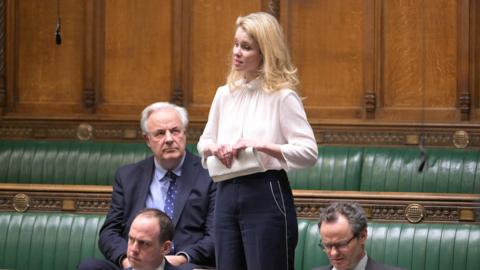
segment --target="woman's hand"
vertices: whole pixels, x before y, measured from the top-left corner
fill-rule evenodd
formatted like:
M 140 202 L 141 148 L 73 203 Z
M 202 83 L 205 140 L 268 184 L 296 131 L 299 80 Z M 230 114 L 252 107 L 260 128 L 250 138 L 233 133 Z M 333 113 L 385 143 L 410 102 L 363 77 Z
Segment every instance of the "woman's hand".
M 232 164 L 234 156 L 233 153 L 232 146 L 227 144 L 219 145 L 215 144 L 213 144 L 208 147 L 208 150 L 204 152 L 204 156 L 206 157 L 212 155 L 216 156 L 227 168 L 230 168 Z
M 239 151 L 240 151 L 248 147 L 258 148 L 258 142 L 252 140 L 240 139 L 234 144 L 232 148 L 233 155 L 236 159 L 238 156 Z
M 278 160 L 283 161 L 285 160 L 282 154 L 280 145 L 278 144 L 269 143 L 265 143 L 257 141 L 244 139 L 240 139 L 234 144 L 232 148 L 233 152 L 233 156 L 236 158 L 238 155 L 239 151 L 244 149 L 248 147 L 252 147 L 256 150 L 264 153 L 278 159 Z

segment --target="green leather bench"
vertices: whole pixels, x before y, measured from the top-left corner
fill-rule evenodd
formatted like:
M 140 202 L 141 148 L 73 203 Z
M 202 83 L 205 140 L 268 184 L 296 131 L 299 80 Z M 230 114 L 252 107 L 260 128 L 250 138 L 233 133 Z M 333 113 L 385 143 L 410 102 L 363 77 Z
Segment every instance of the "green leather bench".
M 421 160 L 421 152 L 416 148 L 384 147 L 369 147 L 320 146 L 319 151 L 319 156 L 315 165 L 307 169 L 289 171 L 288 173 L 292 189 L 341 190 L 384 192 L 419 192 L 442 193 L 461 193 L 480 194 L 480 151 L 474 150 L 446 149 L 428 149 L 428 158 L 422 171 L 419 171 Z
M 368 255 L 380 262 L 401 267 L 412 270 L 478 270 L 480 266 L 480 224 L 442 224 L 428 223 L 416 224 L 394 223 L 378 223 L 370 222 L 368 229 L 368 237 L 366 248 Z M 317 222 L 310 220 L 299 220 L 299 240 L 296 251 L 295 269 L 311 269 L 317 266 L 328 265 L 328 259 L 318 245 L 320 238 L 318 232 Z
M 84 258 L 91 257 L 104 258 L 97 246 L 99 230 L 104 220 L 104 215 L 71 214 L 51 213 L 26 213 L 0 212 L 0 269 L 10 269 L 27 270 L 31 269 L 58 270 L 76 269 L 76 265 Z
M 0 269 L 10 269 L 65 270 L 74 269 L 81 260 L 88 257 L 103 258 L 97 247 L 98 232 L 104 220 L 104 215 L 51 213 L 26 213 L 0 212 Z M 480 265 L 480 225 L 446 224 L 422 224 L 376 223 L 369 224 L 369 239 L 366 246 L 368 254 L 379 261 L 413 270 L 477 270 Z M 327 258 L 318 246 L 319 238 L 316 221 L 310 220 L 299 220 L 299 240 L 296 251 L 295 266 L 297 270 L 309 270 L 317 266 L 329 264 Z
M 318 158 L 316 164 L 310 168 L 298 170 L 289 170 L 288 175 L 292 189 L 319 190 L 350 190 L 354 191 L 360 189 L 361 181 L 362 158 L 364 149 L 363 147 L 331 146 L 320 146 L 318 149 Z
M 420 161 L 421 152 L 416 148 L 391 148 L 367 147 L 364 152 L 361 173 L 361 191 L 377 191 L 410 192 L 453 193 L 467 193 L 480 194 L 480 151 L 472 150 L 448 149 L 428 149 L 428 158 L 422 172 L 419 172 Z
M 151 150 L 143 143 L 75 141 L 40 141 L 0 140 L 0 182 L 7 183 L 50 184 L 95 185 L 113 185 L 115 171 L 122 165 L 137 162 L 151 155 Z M 196 153 L 195 145 L 189 144 L 188 148 Z
M 427 162 L 422 172 L 418 171 L 421 158 L 420 151 L 416 148 L 357 146 L 320 146 L 318 159 L 315 165 L 307 169 L 289 171 L 288 173 L 292 189 L 305 190 L 334 190 L 402 192 L 469 193 L 480 194 L 480 151 L 451 149 L 429 149 Z M 145 143 L 62 141 L 14 141 L 0 140 L 0 183 L 96 185 L 112 185 L 116 169 L 121 165 L 136 162 L 152 154 Z M 187 144 L 187 148 L 197 155 L 196 144 Z

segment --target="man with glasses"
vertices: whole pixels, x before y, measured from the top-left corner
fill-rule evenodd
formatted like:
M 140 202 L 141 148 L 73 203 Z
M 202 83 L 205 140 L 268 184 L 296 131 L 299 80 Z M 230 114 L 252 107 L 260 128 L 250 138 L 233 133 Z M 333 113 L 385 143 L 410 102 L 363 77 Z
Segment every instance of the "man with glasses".
M 320 218 L 318 225 L 321 238 L 320 245 L 326 254 L 331 264 L 330 266 L 316 268 L 316 270 L 400 270 L 400 268 L 385 265 L 375 262 L 371 257 L 367 256 L 365 249 L 365 243 L 367 239 L 367 219 L 363 210 L 357 203 L 343 202 L 337 202 L 329 205 L 321 211 Z
M 214 266 L 213 217 L 215 201 L 216 187 L 209 175 L 207 170 L 203 169 L 200 158 L 186 151 L 186 131 L 188 124 L 188 115 L 184 108 L 165 102 L 159 102 L 150 105 L 144 109 L 141 115 L 141 127 L 146 144 L 152 150 L 153 155 L 137 163 L 124 166 L 117 170 L 113 187 L 111 206 L 103 226 L 100 231 L 99 248 L 107 260 L 90 259 L 81 263 L 77 269 L 83 270 L 92 269 L 126 269 L 131 266 L 127 254 L 127 245 L 128 233 L 136 213 L 145 208 L 155 208 L 164 212 L 172 219 L 174 227 L 173 250 L 171 255 L 166 256 L 166 260 L 172 265 L 184 269 L 198 268 L 198 266 Z

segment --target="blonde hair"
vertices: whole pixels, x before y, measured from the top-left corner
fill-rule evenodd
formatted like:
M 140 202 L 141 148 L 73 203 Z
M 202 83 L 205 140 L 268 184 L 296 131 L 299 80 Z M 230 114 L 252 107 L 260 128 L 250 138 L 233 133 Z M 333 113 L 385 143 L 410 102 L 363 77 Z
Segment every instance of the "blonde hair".
M 279 90 L 283 88 L 295 89 L 299 82 L 297 75 L 297 68 L 293 65 L 286 43 L 283 32 L 276 18 L 269 14 L 264 12 L 256 12 L 243 17 L 238 17 L 236 23 L 236 28 L 241 28 L 258 44 L 260 52 L 262 56 L 262 60 L 258 69 L 259 76 L 263 81 L 263 87 L 267 92 L 271 92 Z M 236 81 L 242 78 L 242 74 L 232 67 L 227 78 L 227 83 L 233 90 Z

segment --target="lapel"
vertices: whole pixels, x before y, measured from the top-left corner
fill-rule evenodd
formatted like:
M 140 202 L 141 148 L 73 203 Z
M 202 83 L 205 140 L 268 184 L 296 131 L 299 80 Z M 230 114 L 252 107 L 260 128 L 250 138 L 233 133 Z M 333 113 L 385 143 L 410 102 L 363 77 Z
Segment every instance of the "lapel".
M 377 263 L 367 255 L 367 263 L 365 269 L 366 270 L 376 270 L 380 268 L 377 267 Z
M 142 165 L 141 173 L 139 174 L 138 179 L 134 180 L 135 181 L 134 185 L 138 185 L 138 194 L 131 194 L 132 198 L 137 198 L 135 204 L 133 211 L 133 216 L 135 216 L 137 212 L 141 210 L 146 207 L 146 202 L 149 191 L 150 185 L 153 178 L 154 168 L 154 157 L 150 156 Z M 134 190 L 136 189 L 131 189 Z
M 199 171 L 199 162 L 195 160 L 192 155 L 186 150 L 186 156 L 184 162 L 182 166 L 182 174 L 177 178 L 178 192 L 175 199 L 174 208 L 175 206 L 174 213 L 173 223 L 176 227 L 176 225 L 182 213 L 189 195 L 194 185 L 198 175 Z

